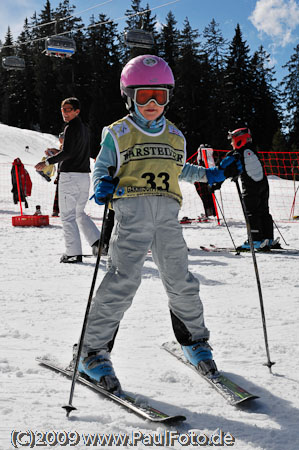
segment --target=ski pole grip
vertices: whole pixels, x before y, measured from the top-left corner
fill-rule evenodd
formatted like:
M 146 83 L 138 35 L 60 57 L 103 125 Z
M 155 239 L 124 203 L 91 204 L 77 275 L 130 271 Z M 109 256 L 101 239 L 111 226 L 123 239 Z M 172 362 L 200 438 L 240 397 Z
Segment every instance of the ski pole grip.
M 112 166 L 109 166 L 108 169 L 109 177 L 110 175 L 113 179 L 116 171 L 116 167 Z M 113 180 L 115 188 L 113 189 L 117 189 L 116 188 L 119 183 L 119 179 L 118 177 Z M 113 197 L 113 193 L 107 197 L 108 204 L 111 201 Z

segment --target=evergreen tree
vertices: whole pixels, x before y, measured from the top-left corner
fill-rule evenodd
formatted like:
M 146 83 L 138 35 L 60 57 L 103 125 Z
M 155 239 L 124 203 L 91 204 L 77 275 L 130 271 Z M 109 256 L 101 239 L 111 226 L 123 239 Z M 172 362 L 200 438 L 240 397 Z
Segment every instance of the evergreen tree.
M 99 20 L 100 25 L 88 29 L 86 42 L 87 47 L 89 78 L 89 121 L 91 133 L 92 149 L 92 154 L 94 157 L 98 153 L 100 146 L 102 128 L 119 118 L 120 111 L 123 107 L 119 87 L 119 80 L 121 67 L 116 38 L 117 36 L 117 25 L 108 19 L 105 15 L 101 14 Z
M 209 74 L 209 64 L 206 56 L 202 51 L 198 31 L 192 29 L 187 17 L 184 22 L 184 27 L 179 38 L 179 55 L 176 73 L 176 87 L 174 97 L 170 105 L 169 118 L 175 122 L 184 133 L 188 144 L 187 150 L 190 156 L 197 149 L 199 145 L 207 140 L 206 130 L 207 126 L 205 110 L 206 105 L 209 100 L 209 94 L 206 88 L 207 84 L 206 76 Z
M 58 134 L 61 129 L 61 117 L 59 113 L 60 104 L 62 99 L 74 94 L 73 77 L 73 64 L 71 60 L 46 56 L 40 45 L 44 45 L 42 40 L 39 40 L 35 59 L 36 67 L 36 82 L 35 91 L 38 99 L 39 121 L 41 131 L 46 131 Z M 79 27 L 78 23 L 81 19 L 73 17 L 74 7 L 69 5 L 69 0 L 65 0 L 59 4 L 55 11 L 52 10 L 49 0 L 47 0 L 44 8 L 36 21 L 37 25 L 34 30 L 38 39 L 49 37 L 70 31 Z
M 24 113 L 21 110 L 23 89 L 22 88 L 22 76 L 21 71 L 15 70 L 10 70 L 4 69 L 1 65 L 0 74 L 0 82 L 1 107 L 0 116 L 3 123 L 14 126 L 21 126 L 20 116 Z M 9 26 L 5 37 L 4 46 L 1 53 L 2 58 L 19 55 L 17 45 L 13 41 L 13 37 Z
M 224 90 L 225 88 L 224 97 L 226 108 L 225 124 L 227 130 L 235 129 L 243 126 L 250 125 L 253 114 L 252 105 L 254 92 L 252 80 L 252 73 L 249 52 L 249 47 L 243 39 L 241 30 L 239 24 L 238 24 L 235 30 L 235 34 L 229 46 L 229 51 L 226 60 L 226 64 L 224 76 Z
M 156 16 L 152 16 L 149 5 L 148 3 L 145 8 L 141 7 L 141 0 L 132 0 L 131 5 L 131 9 L 126 10 L 125 14 L 128 18 L 126 21 L 126 27 L 124 28 L 124 32 L 135 29 L 141 29 L 150 32 L 153 36 L 155 42 L 157 35 L 155 28 L 156 24 Z M 139 47 L 132 47 L 129 49 L 124 47 L 123 52 L 123 62 L 124 64 L 129 60 L 139 55 L 150 53 L 155 55 L 157 52 L 157 45 L 155 44 L 153 48 L 149 50 L 145 48 Z
M 269 163 L 266 163 L 265 166 L 266 172 L 268 175 L 271 174 L 279 175 L 280 169 L 280 168 L 283 164 L 279 157 L 278 153 L 283 152 L 287 150 L 287 144 L 286 139 L 280 128 L 278 129 L 277 129 L 273 136 L 272 145 L 272 147 L 273 153 L 270 153 L 269 158 Z
M 19 36 L 17 41 L 19 49 L 18 53 L 25 61 L 25 70 L 21 72 L 20 88 L 21 92 L 19 98 L 19 114 L 18 118 L 20 127 L 30 129 L 34 129 L 38 121 L 38 112 L 36 107 L 37 101 L 34 89 L 35 85 L 35 74 L 34 55 L 34 51 L 30 42 L 30 30 L 27 17 L 24 24 L 23 30 Z
M 171 10 L 166 17 L 166 23 L 162 25 L 161 32 L 157 40 L 159 50 L 159 54 L 162 58 L 166 60 L 174 72 L 175 74 L 176 68 L 176 64 L 178 59 L 179 51 L 179 31 L 176 27 L 177 22 Z
M 210 66 L 219 72 L 224 68 L 225 60 L 225 55 L 227 44 L 227 40 L 225 40 L 219 28 L 219 24 L 213 18 L 208 26 L 204 28 L 203 37 L 205 41 L 203 45 L 203 48 L 208 55 Z
M 266 150 L 271 148 L 273 137 L 281 125 L 280 122 L 278 107 L 279 103 L 278 91 L 274 88 L 275 77 L 274 70 L 270 66 L 270 56 L 261 45 L 259 50 L 255 52 L 251 60 L 252 68 L 254 90 L 255 94 L 252 98 L 252 105 L 253 113 L 250 124 L 253 134 L 253 140 L 257 143 L 256 147 L 260 150 Z
M 40 130 L 44 132 L 58 132 L 56 125 L 57 121 L 58 109 L 58 96 L 56 84 L 56 75 L 52 58 L 46 56 L 44 52 L 45 48 L 45 41 L 47 37 L 55 34 L 53 21 L 54 19 L 54 13 L 51 7 L 50 1 L 46 0 L 44 7 L 38 16 L 36 12 L 31 19 L 31 37 L 33 41 L 34 51 L 35 87 L 35 94 L 37 101 L 36 107 L 39 115 L 38 120 Z
M 299 43 L 294 49 L 294 53 L 292 54 L 290 60 L 282 68 L 287 68 L 288 74 L 283 78 L 282 85 L 284 93 L 283 99 L 284 99 L 286 105 L 285 124 L 289 131 L 289 136 L 288 138 L 290 147 L 294 150 L 299 151 Z
M 73 16 L 75 7 L 70 5 L 69 0 L 65 0 L 59 4 L 53 14 L 55 22 L 55 33 L 60 34 L 63 36 L 74 39 L 76 50 L 75 55 L 70 58 L 53 58 L 53 69 L 57 77 L 57 86 L 61 99 L 67 97 L 76 95 L 75 82 L 75 66 L 83 55 L 79 53 L 82 48 L 82 40 L 83 36 L 81 30 L 83 26 L 81 18 Z
M 287 148 L 287 143 L 285 135 L 283 134 L 281 129 L 279 129 L 274 133 L 272 143 L 272 148 L 273 152 L 279 152 L 286 151 L 288 147 Z
M 209 90 L 210 97 L 209 102 L 205 105 L 208 122 L 208 142 L 215 148 L 226 148 L 227 144 L 226 135 L 227 137 L 227 121 L 226 123 L 227 110 L 225 102 L 224 74 L 225 56 L 225 51 L 227 46 L 227 42 L 223 37 L 218 24 L 213 18 L 209 25 L 204 29 L 203 34 L 204 39 L 203 48 L 207 55 L 209 64 L 209 83 L 207 87 Z

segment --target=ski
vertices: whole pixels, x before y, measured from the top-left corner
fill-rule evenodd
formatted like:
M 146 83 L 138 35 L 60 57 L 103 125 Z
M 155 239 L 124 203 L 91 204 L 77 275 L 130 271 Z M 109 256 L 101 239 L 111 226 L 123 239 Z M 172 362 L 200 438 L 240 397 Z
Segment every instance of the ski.
M 220 372 L 211 377 L 205 376 L 198 371 L 192 364 L 187 361 L 178 343 L 176 342 L 167 342 L 161 345 L 163 349 L 164 349 L 180 361 L 192 369 L 205 380 L 219 393 L 227 400 L 230 405 L 236 406 L 253 399 L 259 398 L 258 396 L 250 393 L 238 385 L 233 381 L 229 378 Z
M 147 419 L 152 422 L 162 423 L 166 423 L 170 424 L 186 420 L 186 417 L 182 415 L 172 415 L 172 416 L 160 411 L 153 407 L 144 403 L 144 404 L 137 400 L 137 396 L 123 392 L 124 396 L 118 396 L 106 390 L 101 386 L 91 381 L 91 380 L 78 375 L 77 380 L 78 381 L 96 392 L 108 398 L 116 403 L 133 412 L 145 419 Z M 62 374 L 71 379 L 74 373 L 71 370 L 62 368 L 54 362 L 50 360 L 41 358 L 36 358 L 38 363 L 54 371 Z
M 237 252 L 235 248 L 231 247 L 218 247 L 212 244 L 208 247 L 204 246 L 200 246 L 200 249 L 207 252 L 220 252 L 241 253 L 249 253 L 252 251 L 249 249 L 243 249 L 237 248 Z M 279 254 L 288 255 L 292 256 L 299 255 L 299 249 L 292 249 L 281 248 L 277 249 L 271 249 L 263 250 L 255 249 L 255 253 L 268 254 L 273 254 L 271 255 Z

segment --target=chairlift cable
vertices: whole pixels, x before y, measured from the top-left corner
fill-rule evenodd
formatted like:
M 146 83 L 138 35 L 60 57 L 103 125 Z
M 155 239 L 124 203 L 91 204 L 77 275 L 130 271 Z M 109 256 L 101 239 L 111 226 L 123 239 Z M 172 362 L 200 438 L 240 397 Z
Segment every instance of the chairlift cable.
M 131 14 L 122 16 L 115 19 L 110 19 L 104 22 L 90 25 L 85 29 L 87 29 L 98 26 L 103 24 L 107 24 L 111 22 L 118 22 L 124 19 L 130 18 L 135 16 L 142 15 L 146 14 L 146 13 L 165 6 L 175 3 L 179 2 L 181 0 L 173 0 L 171 1 L 166 3 L 146 10 L 139 11 L 136 13 Z
M 173 0 L 158 6 L 129 15 L 127 15 L 114 19 L 112 19 L 87 26 L 86 28 L 84 24 L 76 29 L 77 30 L 83 29 L 88 30 L 88 29 L 114 22 L 116 23 L 124 19 L 131 18 L 135 16 L 142 15 L 157 9 L 158 9 L 178 2 L 182 0 Z M 48 38 L 55 36 L 60 36 L 71 33 L 71 30 L 68 30 L 55 35 L 47 36 L 41 38 L 31 39 L 23 42 L 19 42 L 17 45 L 15 44 L 8 45 L 0 47 L 0 51 L 6 48 L 16 48 L 22 45 L 26 45 L 27 44 L 45 40 Z M 46 25 L 45 23 L 41 25 Z M 49 22 L 49 24 L 53 22 Z
M 70 19 L 81 14 L 97 7 L 102 6 L 113 1 L 114 0 L 108 0 L 106 1 L 98 4 L 79 12 L 75 13 L 72 15 L 61 18 L 56 19 L 58 20 L 53 20 L 49 22 L 41 24 L 28 27 L 29 30 L 34 30 L 32 29 L 40 28 L 44 27 L 48 25 L 55 24 L 55 23 Z

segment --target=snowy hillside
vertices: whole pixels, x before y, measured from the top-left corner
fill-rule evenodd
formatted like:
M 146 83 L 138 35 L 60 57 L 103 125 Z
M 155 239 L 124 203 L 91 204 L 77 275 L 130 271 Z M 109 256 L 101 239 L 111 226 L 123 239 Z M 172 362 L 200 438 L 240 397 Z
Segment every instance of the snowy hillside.
M 65 448 L 84 449 L 92 445 L 83 442 L 96 433 L 141 437 L 131 448 L 148 448 L 151 438 L 158 443 L 168 430 L 184 435 L 190 432 L 210 437 L 217 429 L 236 438 L 233 448 L 240 450 L 297 450 L 299 415 L 299 331 L 298 256 L 258 254 L 257 261 L 262 287 L 271 360 L 275 362 L 272 375 L 263 364 L 267 362 L 257 286 L 251 254 L 236 256 L 231 253 L 210 253 L 200 250 L 200 246 L 212 243 L 223 247 L 232 245 L 226 228 L 213 222 L 184 225 L 184 235 L 190 250 L 190 270 L 201 282 L 201 297 L 204 305 L 206 324 L 210 330 L 215 360 L 221 370 L 242 386 L 260 398 L 239 408 L 232 407 L 198 375 L 161 349 L 161 343 L 174 339 L 164 290 L 156 267 L 149 256 L 144 266 L 142 283 L 130 308 L 121 324 L 112 355 L 115 370 L 125 390 L 139 395 L 157 408 L 169 414 L 186 415 L 186 422 L 168 427 L 147 422 L 80 385 L 75 387 L 74 404 L 78 409 L 67 419 L 61 406 L 68 402 L 71 381 L 40 366 L 34 358 L 51 354 L 65 366 L 72 357 L 72 346 L 79 338 L 95 264 L 95 258 L 85 258 L 83 264 L 70 265 L 58 263 L 64 248 L 60 218 L 50 218 L 50 226 L 41 228 L 12 227 L 11 216 L 19 214 L 19 207 L 12 202 L 10 174 L 11 162 L 18 156 L 31 168 L 30 175 L 36 176 L 35 183 L 42 208 L 50 214 L 54 185 L 34 174 L 33 165 L 41 158 L 46 147 L 57 145 L 57 137 L 0 125 L 0 239 L 2 254 L 0 300 L 1 321 L 0 340 L 0 450 L 12 449 L 11 436 L 14 430 L 26 433 L 31 429 L 36 438 L 36 448 L 45 436 L 44 448 Z M 277 225 L 290 247 L 299 249 L 299 223 L 278 221 Z M 227 221 L 236 244 L 244 242 L 246 234 L 244 221 L 238 218 Z M 60 431 L 68 433 L 69 445 L 50 445 L 52 436 L 63 436 Z M 15 441 L 15 447 L 29 447 L 28 434 L 19 434 L 19 444 Z M 102 208 L 91 206 L 97 225 L 101 226 Z M 121 445 L 102 445 L 98 442 L 92 448 L 129 448 Z M 97 286 L 105 273 L 105 260 L 100 265 Z M 181 441 L 161 448 L 183 448 L 184 436 Z M 184 195 L 189 198 L 196 191 L 183 185 Z M 36 201 L 29 198 L 29 214 L 34 212 Z M 85 241 L 85 252 L 91 253 Z M 233 184 L 226 181 L 226 190 Z M 29 153 L 24 149 L 29 144 Z

